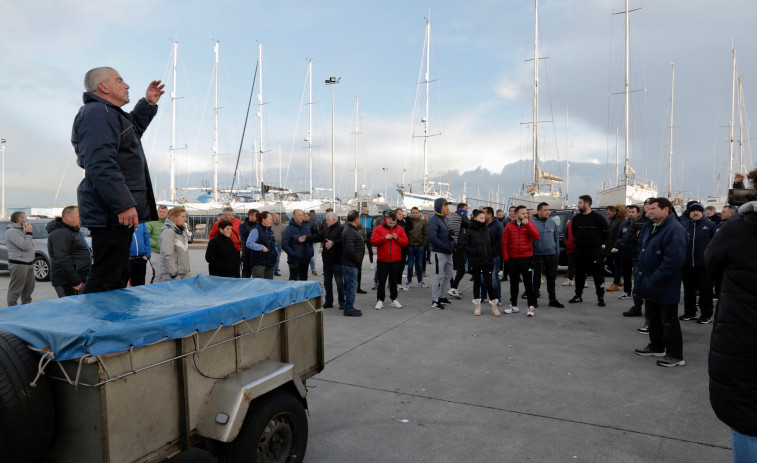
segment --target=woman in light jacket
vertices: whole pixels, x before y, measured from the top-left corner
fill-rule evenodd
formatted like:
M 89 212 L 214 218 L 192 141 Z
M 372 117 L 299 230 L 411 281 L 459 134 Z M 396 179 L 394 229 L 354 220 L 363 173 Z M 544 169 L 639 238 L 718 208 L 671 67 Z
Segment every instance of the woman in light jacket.
M 188 236 L 186 228 L 186 210 L 182 207 L 174 207 L 169 212 L 161 231 L 161 256 L 160 273 L 155 282 L 162 282 L 183 279 L 189 277 L 190 269 L 190 265 L 188 249 Z

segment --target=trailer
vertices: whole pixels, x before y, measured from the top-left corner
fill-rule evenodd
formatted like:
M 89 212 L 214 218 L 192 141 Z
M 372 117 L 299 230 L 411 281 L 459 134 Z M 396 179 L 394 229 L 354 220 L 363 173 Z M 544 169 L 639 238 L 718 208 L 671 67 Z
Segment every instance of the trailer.
M 190 279 L 58 299 L 0 310 L 0 458 L 4 463 L 41 461 L 53 463 L 158 463 L 196 445 L 215 453 L 219 462 L 300 462 L 304 457 L 308 437 L 306 381 L 324 368 L 323 317 L 319 282 L 289 282 L 255 279 L 232 279 L 200 275 Z

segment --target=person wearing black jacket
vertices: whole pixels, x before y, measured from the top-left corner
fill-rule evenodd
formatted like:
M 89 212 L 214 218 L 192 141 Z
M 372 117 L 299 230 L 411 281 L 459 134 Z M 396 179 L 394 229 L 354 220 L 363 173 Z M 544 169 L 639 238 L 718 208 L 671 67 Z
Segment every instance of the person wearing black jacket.
M 57 217 L 46 225 L 48 236 L 48 252 L 51 262 L 51 283 L 59 298 L 78 294 L 89 275 L 91 264 L 91 253 L 84 237 L 80 232 L 79 211 L 76 206 L 68 206 L 62 210 L 62 217 Z
M 404 271 L 407 266 L 408 247 L 403 247 L 401 251 L 401 266 L 398 270 L 398 274 L 396 278 L 398 285 L 405 291 L 409 290 L 408 286 L 402 284 Z M 406 217 L 402 208 L 398 208 L 394 211 L 397 217 L 396 225 L 403 228 L 405 230 L 405 234 L 408 235 L 408 232 L 412 230 L 413 226 L 413 222 Z
M 348 213 L 347 222 L 342 231 L 342 253 L 341 262 L 343 265 L 343 272 L 345 284 L 345 291 L 344 316 L 358 317 L 362 315 L 362 312 L 354 307 L 356 293 L 358 286 L 358 270 L 362 265 L 366 250 L 366 237 L 360 225 L 360 217 L 357 211 L 353 210 Z
M 495 252 L 490 231 L 486 225 L 486 215 L 483 211 L 475 210 L 470 221 L 468 231 L 462 234 L 458 245 L 467 257 L 469 269 L 473 277 L 473 302 L 475 306 L 474 315 L 481 316 L 481 283 L 483 279 L 488 294 L 494 294 L 492 279 L 492 274 Z M 497 317 L 501 315 L 497 307 L 498 300 L 493 297 L 490 301 L 492 314 Z
M 164 85 L 157 79 L 148 85 L 144 98 L 139 100 L 130 114 L 120 108 L 129 102 L 129 87 L 114 68 L 100 67 L 89 70 L 85 76 L 84 105 L 79 109 L 73 124 L 71 141 L 77 156 L 77 164 L 84 169 L 84 178 L 78 186 L 77 194 L 82 226 L 88 227 L 91 233 L 94 262 L 89 279 L 82 289 L 83 294 L 123 288 L 128 280 L 129 268 L 129 252 L 133 231 L 142 222 L 157 220 L 158 214 L 146 159 L 140 139 L 157 112 L 157 104 L 164 91 Z
M 713 313 L 713 282 L 710 278 L 705 267 L 704 252 L 714 235 L 717 228 L 714 223 L 704 216 L 706 208 L 700 203 L 696 202 L 687 208 L 688 218 L 684 218 L 681 222 L 687 233 L 686 263 L 683 269 L 684 312 L 678 319 L 684 321 L 695 320 L 700 324 L 710 324 Z M 696 317 L 697 305 L 701 312 L 701 317 Z
M 246 243 L 250 233 L 257 225 L 255 217 L 259 211 L 256 209 L 250 209 L 248 212 L 247 217 L 239 226 L 239 237 L 240 243 Z M 241 246 L 242 276 L 242 278 L 250 278 L 252 274 L 250 259 L 250 249 L 245 245 Z
M 240 257 L 230 236 L 233 231 L 233 224 L 225 219 L 221 219 L 218 224 L 218 234 L 208 242 L 205 258 L 209 265 L 209 275 L 233 278 L 239 278 Z
M 453 265 L 454 275 L 450 282 L 450 288 L 447 293 L 454 298 L 461 299 L 462 295 L 458 290 L 459 283 L 462 279 L 465 273 L 466 258 L 462 249 L 458 244 L 461 237 L 467 232 L 470 222 L 467 216 L 469 206 L 464 203 L 459 203 L 456 212 L 450 215 L 449 222 L 449 226 L 454 236 L 455 246 L 453 253 Z
M 604 270 L 602 250 L 602 246 L 608 239 L 608 223 L 601 215 L 591 210 L 592 198 L 588 195 L 579 196 L 578 207 L 580 213 L 573 218 L 571 224 L 575 247 L 576 272 L 575 285 L 575 295 L 568 303 L 581 303 L 587 273 L 593 277 L 599 306 L 604 308 L 605 304 L 604 297 Z
M 325 216 L 325 226 L 318 233 L 307 235 L 306 242 L 321 242 L 323 247 L 322 256 L 324 277 L 325 297 L 323 308 L 333 308 L 333 289 L 332 280 L 336 282 L 338 301 L 340 309 L 344 310 L 345 301 L 344 286 L 344 280 L 342 264 L 342 238 L 343 228 L 334 212 L 328 212 Z
M 721 291 L 714 317 L 708 361 L 710 403 L 717 417 L 731 428 L 733 456 L 736 462 L 757 462 L 757 378 L 757 248 L 753 245 L 757 240 L 757 202 L 749 202 L 738 208 L 738 214 L 732 216 L 716 234 L 705 251 L 704 258 L 706 267 L 712 279 L 721 279 Z M 757 184 L 757 169 L 749 174 L 753 184 Z

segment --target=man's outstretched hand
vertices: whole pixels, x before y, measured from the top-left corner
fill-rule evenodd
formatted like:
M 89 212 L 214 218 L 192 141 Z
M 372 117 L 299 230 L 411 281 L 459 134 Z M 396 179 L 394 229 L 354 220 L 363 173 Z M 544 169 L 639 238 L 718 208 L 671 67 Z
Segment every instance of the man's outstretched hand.
M 157 104 L 160 98 L 165 92 L 164 87 L 166 86 L 159 80 L 155 80 L 150 83 L 147 89 L 145 96 L 146 101 L 150 104 L 153 105 Z

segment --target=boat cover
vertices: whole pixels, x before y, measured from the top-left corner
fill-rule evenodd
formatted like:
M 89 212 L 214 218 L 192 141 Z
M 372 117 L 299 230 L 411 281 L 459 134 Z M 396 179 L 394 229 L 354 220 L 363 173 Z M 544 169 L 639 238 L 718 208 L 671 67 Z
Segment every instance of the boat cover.
M 148 345 L 165 338 L 176 339 L 198 332 L 216 330 L 222 322 L 226 327 L 244 320 L 250 320 L 277 309 L 321 296 L 322 286 L 316 281 L 279 281 L 260 279 L 237 279 L 200 275 L 194 278 L 104 292 L 74 296 L 0 309 L 0 329 L 12 333 L 37 350 L 49 347 L 58 361 L 76 359 L 88 354 L 94 356 L 124 351 Z

